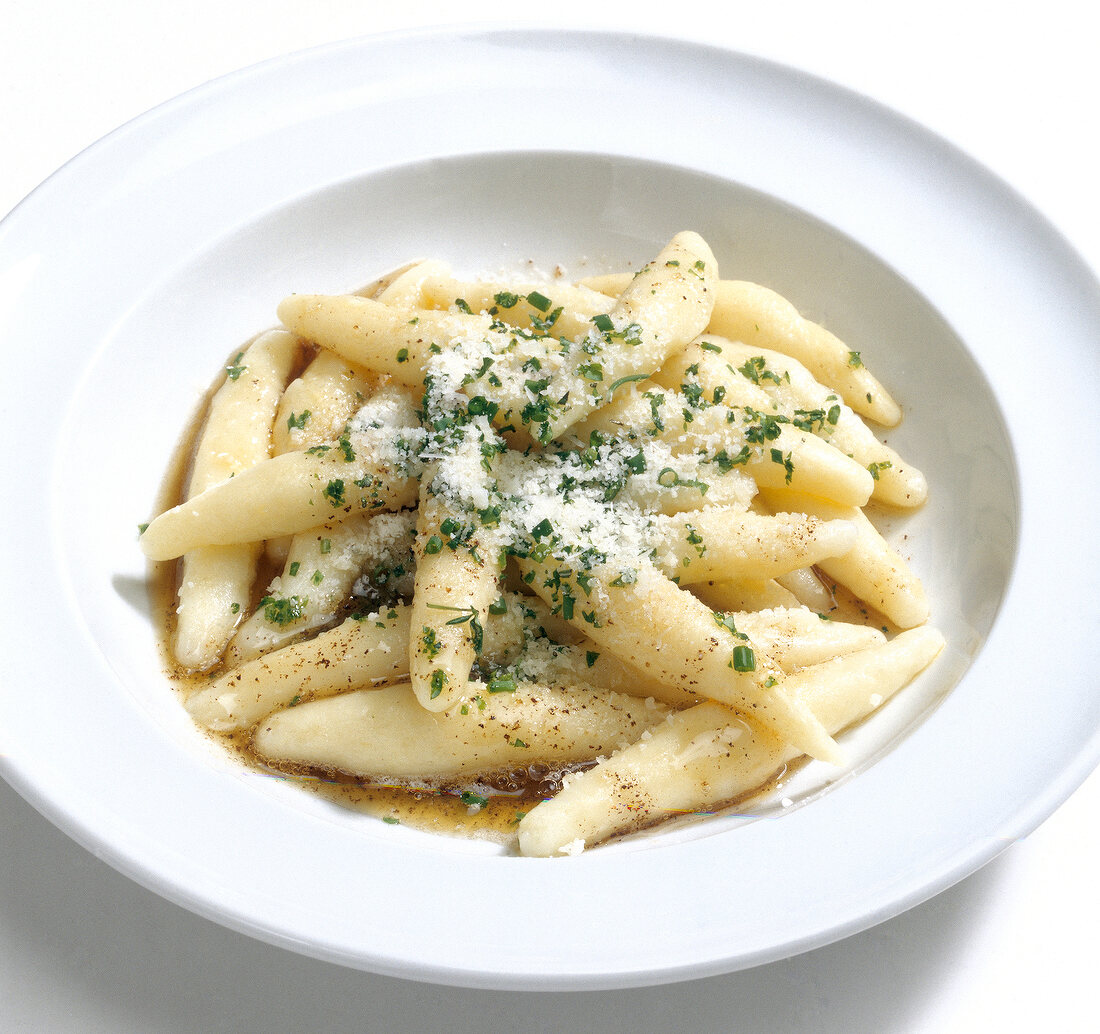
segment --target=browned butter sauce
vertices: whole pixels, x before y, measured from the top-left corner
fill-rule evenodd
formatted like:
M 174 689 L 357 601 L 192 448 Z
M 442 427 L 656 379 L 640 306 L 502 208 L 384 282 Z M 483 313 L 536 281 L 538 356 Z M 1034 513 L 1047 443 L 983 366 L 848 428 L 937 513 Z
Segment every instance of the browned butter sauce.
M 533 763 L 525 770 L 501 774 L 475 786 L 413 787 L 368 784 L 360 778 L 346 773 L 295 769 L 278 770 L 252 752 L 251 730 L 232 734 L 207 733 L 248 766 L 277 778 L 287 779 L 333 803 L 390 823 L 400 823 L 434 833 L 491 839 L 505 844 L 515 840 L 519 821 L 527 811 L 557 791 L 567 771 Z M 198 675 L 182 670 L 172 657 L 176 598 L 179 582 L 179 561 L 154 564 L 150 581 L 151 600 L 159 625 L 159 638 L 166 673 L 183 700 L 225 669 L 219 667 Z M 184 500 L 194 451 L 211 399 L 225 374 L 212 385 L 193 415 L 170 462 L 157 503 L 158 514 Z M 842 591 L 836 593 L 835 618 L 887 628 L 885 620 Z M 250 609 L 242 608 L 242 617 L 256 606 L 279 567 L 272 565 L 258 573 Z M 756 791 L 726 805 L 741 805 L 781 785 L 785 773 L 779 773 Z M 358 292 L 369 295 L 386 284 L 398 271 Z M 314 353 L 312 349 L 303 347 L 294 378 Z
M 564 771 L 533 763 L 525 770 L 499 774 L 488 783 L 470 786 L 412 787 L 370 784 L 347 773 L 275 769 L 251 749 L 251 730 L 226 734 L 201 730 L 248 766 L 273 777 L 289 780 L 335 804 L 393 823 L 400 823 L 433 833 L 483 838 L 507 844 L 516 838 L 518 823 L 525 813 L 558 789 Z M 175 608 L 181 568 L 179 560 L 152 564 L 149 589 L 165 673 L 184 700 L 225 670 L 220 666 L 202 674 L 187 672 L 178 665 L 171 653 L 175 632 Z M 197 406 L 170 461 L 158 498 L 155 512 L 164 512 L 184 499 L 196 445 L 212 397 L 223 378 L 218 378 Z M 251 603 L 255 607 L 279 567 L 273 565 L 259 571 Z M 303 350 L 302 366 L 310 354 Z M 232 351 L 225 366 L 239 350 Z
M 247 766 L 272 777 L 288 780 L 336 805 L 394 824 L 402 824 L 431 833 L 486 839 L 508 845 L 517 840 L 519 820 L 536 805 L 558 791 L 564 774 L 591 766 L 591 762 L 565 769 L 532 763 L 524 770 L 500 773 L 480 784 L 431 787 L 375 785 L 348 773 L 295 768 L 277 769 L 252 751 L 250 730 L 226 734 L 202 730 Z M 172 656 L 180 561 L 152 564 L 150 594 L 160 633 L 159 640 L 166 674 L 184 700 L 225 670 L 220 666 L 200 675 L 182 670 Z M 214 383 L 193 416 L 170 463 L 161 490 L 156 513 L 172 507 L 183 499 L 195 446 L 210 398 L 220 385 L 220 379 Z M 836 587 L 834 618 L 887 628 L 885 619 L 843 590 Z M 751 792 L 706 813 L 750 807 L 752 801 L 780 788 L 789 771 L 785 769 Z M 251 603 L 255 607 L 280 568 L 273 564 L 258 573 Z
M 526 812 L 558 789 L 563 772 L 534 763 L 523 770 L 500 774 L 483 784 L 430 787 L 410 787 L 391 785 L 372 785 L 355 776 L 340 772 L 311 771 L 290 767 L 280 771 L 252 751 L 250 730 L 225 734 L 202 730 L 247 766 L 275 777 L 289 780 L 335 804 L 378 818 L 389 823 L 400 823 L 435 833 L 483 838 L 505 843 L 515 838 L 519 821 Z M 158 564 L 151 580 L 151 593 L 160 623 L 160 644 L 166 673 L 180 694 L 181 703 L 222 671 L 221 667 L 200 675 L 182 671 L 170 655 L 174 629 L 174 606 L 178 584 L 176 562 Z
M 202 730 L 250 767 L 297 782 L 300 786 L 336 804 L 393 823 L 403 823 L 426 831 L 506 842 L 516 839 L 518 822 L 526 812 L 559 788 L 563 770 L 552 771 L 534 762 L 525 772 L 501 773 L 493 786 L 420 788 L 370 785 L 358 777 L 337 772 L 278 771 L 251 750 L 251 731 L 226 735 Z M 183 671 L 171 655 L 175 628 L 175 607 L 180 575 L 180 561 L 154 564 L 149 584 L 153 613 L 158 616 L 160 648 L 166 672 L 183 699 L 223 671 L 220 667 L 199 675 Z M 157 501 L 157 514 L 184 500 L 196 446 L 213 396 L 226 377 L 223 371 L 213 382 L 195 410 L 170 461 Z M 368 297 L 376 295 L 412 264 L 408 264 L 381 277 L 356 292 Z M 249 610 L 255 607 L 278 568 L 272 564 L 269 570 L 259 570 Z M 290 381 L 297 377 L 316 351 L 303 345 Z M 237 347 L 226 357 L 225 368 L 241 349 Z

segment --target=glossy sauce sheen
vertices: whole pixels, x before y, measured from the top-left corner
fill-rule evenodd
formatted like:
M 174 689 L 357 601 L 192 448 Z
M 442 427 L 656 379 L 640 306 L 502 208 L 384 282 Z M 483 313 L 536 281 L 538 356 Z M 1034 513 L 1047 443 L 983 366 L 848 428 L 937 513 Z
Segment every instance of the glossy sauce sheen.
M 395 824 L 403 824 L 431 833 L 487 839 L 506 844 L 515 841 L 518 823 L 524 814 L 558 790 L 564 770 L 551 771 L 537 764 L 499 776 L 488 785 L 414 788 L 390 785 L 372 785 L 358 777 L 340 772 L 275 769 L 251 749 L 251 730 L 225 734 L 202 730 L 253 770 L 290 781 L 334 804 Z M 198 675 L 182 670 L 171 655 L 175 624 L 175 607 L 181 561 L 154 564 L 150 584 L 154 612 L 160 619 L 160 644 L 167 675 L 184 699 L 225 669 L 219 667 Z M 216 381 L 196 411 L 170 465 L 159 497 L 157 513 L 183 500 L 195 446 L 211 398 L 220 383 Z M 835 618 L 886 628 L 886 620 L 842 588 L 835 587 Z M 724 805 L 727 810 L 781 789 L 788 772 L 785 768 L 756 790 Z M 274 565 L 264 569 L 262 560 L 250 605 L 253 609 L 280 568 Z M 474 795 L 463 800 L 463 792 Z
M 417 788 L 369 785 L 357 777 L 337 772 L 281 771 L 256 755 L 251 748 L 251 730 L 226 734 L 202 730 L 252 769 L 291 781 L 335 804 L 379 818 L 387 823 L 401 823 L 434 833 L 508 841 L 515 838 L 518 823 L 523 814 L 558 789 L 561 772 L 548 772 L 533 764 L 527 772 L 504 773 L 494 785 Z M 206 685 L 209 679 L 223 672 L 221 666 L 199 675 L 182 670 L 171 655 L 175 629 L 175 611 L 181 564 L 180 560 L 151 564 L 150 597 L 159 626 L 159 641 L 166 675 L 184 698 Z M 172 458 L 157 500 L 156 512 L 162 512 L 183 500 L 195 448 L 211 398 L 220 385 L 220 380 L 210 387 L 191 419 Z M 263 569 L 262 560 L 250 606 L 255 607 L 278 568 Z M 460 796 L 466 791 L 489 803 L 482 807 L 473 797 L 470 804 Z
M 484 838 L 506 843 L 516 839 L 518 822 L 526 812 L 558 790 L 565 770 L 551 771 L 537 764 L 469 786 L 414 787 L 369 784 L 359 777 L 340 772 L 294 768 L 276 769 L 252 751 L 252 730 L 226 734 L 203 730 L 253 769 L 278 778 L 290 780 L 336 804 L 393 823 L 401 823 L 435 833 Z M 154 565 L 150 582 L 154 612 L 160 617 L 160 642 L 167 674 L 184 698 L 225 670 L 220 666 L 199 676 L 181 669 L 171 656 L 175 625 L 175 607 L 181 560 Z M 196 445 L 211 399 L 221 382 L 220 377 L 209 389 L 182 436 L 161 489 L 157 513 L 182 502 Z M 847 621 L 887 628 L 887 621 L 844 591 L 833 589 L 835 607 L 832 616 Z M 262 560 L 249 608 L 241 614 L 251 613 L 281 567 Z M 727 803 L 726 809 L 780 788 L 787 773 L 783 770 L 754 792 Z M 300 373 L 315 351 L 304 345 L 290 380 Z M 400 270 L 357 292 L 369 296 L 386 285 Z M 589 762 L 572 770 L 589 767 Z

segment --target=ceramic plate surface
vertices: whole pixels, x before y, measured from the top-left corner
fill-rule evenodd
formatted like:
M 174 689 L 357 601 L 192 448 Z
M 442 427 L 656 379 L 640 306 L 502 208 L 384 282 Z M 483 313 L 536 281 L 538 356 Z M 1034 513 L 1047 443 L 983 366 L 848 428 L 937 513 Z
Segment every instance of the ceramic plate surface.
M 0 316 L 9 403 L 2 530 L 8 546 L 1 626 L 6 670 L 0 697 L 0 771 L 74 838 L 144 885 L 214 920 L 299 952 L 382 973 L 465 985 L 544 989 L 640 985 L 730 971 L 818 946 L 887 918 L 961 879 L 1044 819 L 1087 776 L 1100 754 L 1095 621 L 1089 616 L 1096 566 L 1094 481 L 1082 476 L 1096 457 L 1100 292 L 1093 276 L 1051 228 L 1003 183 L 927 132 L 868 101 L 786 68 L 695 45 L 607 33 L 472 31 L 371 38 L 279 60 L 209 84 L 127 125 L 62 168 L 0 225 Z M 275 304 L 288 292 L 349 290 L 414 257 L 439 256 L 463 272 L 564 268 L 577 275 L 643 263 L 677 230 L 691 228 L 709 240 L 725 276 L 767 283 L 857 349 L 907 410 L 890 443 L 929 476 L 929 505 L 889 530 L 923 579 L 948 646 L 940 660 L 885 712 L 848 739 L 850 770 L 810 772 L 751 817 L 720 816 L 557 860 L 520 859 L 489 843 L 445 839 L 342 811 L 283 782 L 242 770 L 193 728 L 162 675 L 135 526 L 148 517 L 174 444 L 215 372 L 237 345 L 274 321 Z

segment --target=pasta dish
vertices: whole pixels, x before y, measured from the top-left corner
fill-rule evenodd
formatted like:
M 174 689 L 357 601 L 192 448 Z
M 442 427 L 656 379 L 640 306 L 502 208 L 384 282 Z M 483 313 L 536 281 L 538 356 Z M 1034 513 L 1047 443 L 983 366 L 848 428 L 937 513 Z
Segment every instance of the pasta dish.
M 898 424 L 902 411 L 855 351 L 760 284 L 721 279 L 712 251 L 698 234 L 683 231 L 639 271 L 533 284 L 460 280 L 440 261 L 415 262 L 353 295 L 291 295 L 277 307 L 281 324 L 230 356 L 193 443 L 185 492 L 142 530 L 141 545 L 150 560 L 175 563 L 170 646 L 191 715 L 204 728 L 235 741 L 254 764 L 304 780 L 387 790 L 381 818 L 414 821 L 395 801 L 443 799 L 463 814 L 504 816 L 495 828 L 525 855 L 566 856 L 626 833 L 749 798 L 800 757 L 837 765 L 845 757 L 836 737 L 913 680 L 942 649 L 920 581 L 873 524 L 868 508 L 913 509 L 926 500 L 926 479 L 872 431 Z

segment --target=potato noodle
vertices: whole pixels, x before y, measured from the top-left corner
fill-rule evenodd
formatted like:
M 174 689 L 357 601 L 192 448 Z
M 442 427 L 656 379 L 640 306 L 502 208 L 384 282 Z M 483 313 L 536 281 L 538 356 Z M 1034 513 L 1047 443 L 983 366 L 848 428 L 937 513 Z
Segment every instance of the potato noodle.
M 920 581 L 874 526 L 875 511 L 919 508 L 928 493 L 924 478 L 871 429 L 896 425 L 902 411 L 854 350 L 761 285 L 720 279 L 715 256 L 699 234 L 682 231 L 637 272 L 534 283 L 459 280 L 440 260 L 409 264 L 354 295 L 290 295 L 277 308 L 281 323 L 229 357 L 195 440 L 186 491 L 141 531 L 145 554 L 176 572 L 169 644 L 189 712 L 200 726 L 239 745 L 253 763 L 292 777 L 449 801 L 470 815 L 507 814 L 497 831 L 523 855 L 567 856 L 626 833 L 749 798 L 797 759 L 843 764 L 839 735 L 912 681 L 942 649 Z M 388 805 L 376 810 L 391 823 L 409 815 Z

